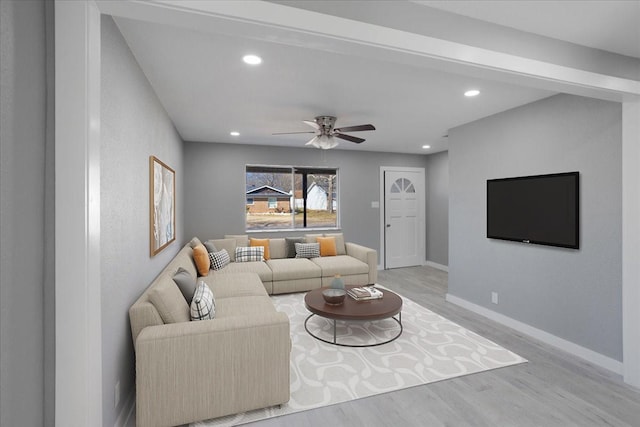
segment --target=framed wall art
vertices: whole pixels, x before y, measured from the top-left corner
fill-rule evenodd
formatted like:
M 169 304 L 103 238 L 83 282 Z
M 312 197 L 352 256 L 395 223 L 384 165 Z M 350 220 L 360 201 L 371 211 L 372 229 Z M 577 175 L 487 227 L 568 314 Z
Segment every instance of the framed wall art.
M 175 240 L 175 171 L 163 162 L 158 159 L 154 156 L 150 156 L 150 255 L 153 257 L 165 248 Z

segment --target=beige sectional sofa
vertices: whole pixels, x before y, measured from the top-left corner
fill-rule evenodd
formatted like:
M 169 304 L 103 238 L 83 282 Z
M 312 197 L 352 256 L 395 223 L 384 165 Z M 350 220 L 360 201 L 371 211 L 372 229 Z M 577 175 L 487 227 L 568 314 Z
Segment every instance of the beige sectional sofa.
M 249 262 L 235 262 L 234 252 L 236 247 L 249 246 L 249 237 L 245 235 L 228 235 L 223 239 L 208 240 L 213 243 L 217 249 L 225 249 L 231 256 L 231 263 L 224 268 L 215 272 L 215 274 L 234 274 L 240 272 L 252 272 L 258 274 L 265 288 L 269 294 L 276 294 L 306 291 L 330 285 L 336 275 L 340 275 L 346 285 L 360 285 L 376 283 L 377 277 L 377 251 L 351 242 L 345 242 L 341 234 L 325 234 L 336 238 L 337 255 L 310 259 L 302 258 L 287 258 L 286 242 L 284 238 L 277 238 L 269 239 L 270 260 L 262 262 L 257 261 Z M 306 235 L 305 242 L 313 243 L 318 235 Z
M 288 315 L 276 311 L 259 278 L 253 273 L 240 273 L 232 275 L 212 275 L 198 278 L 208 284 L 215 296 L 215 319 L 207 321 L 190 321 L 189 306 L 172 278 L 180 266 L 195 276 L 196 270 L 190 245 L 186 245 L 144 292 L 129 310 L 136 362 L 136 424 L 141 427 L 173 426 L 284 403 L 289 400 L 289 376 L 290 332 Z
M 377 251 L 350 243 L 344 244 L 344 255 L 309 259 L 287 258 L 283 239 L 270 239 L 271 260 L 261 262 L 232 262 L 220 271 L 210 270 L 206 276 L 198 277 L 192 246 L 200 242 L 196 238 L 185 245 L 129 309 L 136 364 L 136 425 L 143 427 L 173 426 L 285 403 L 290 399 L 290 328 L 288 316 L 275 310 L 268 294 L 303 291 L 328 285 L 336 274 L 340 274 L 347 284 L 362 284 L 376 282 Z M 183 268 L 193 280 L 204 281 L 212 291 L 215 301 L 215 319 L 191 322 L 187 295 L 179 288 L 173 278 Z M 214 241 L 219 249 L 244 243 L 242 235 Z

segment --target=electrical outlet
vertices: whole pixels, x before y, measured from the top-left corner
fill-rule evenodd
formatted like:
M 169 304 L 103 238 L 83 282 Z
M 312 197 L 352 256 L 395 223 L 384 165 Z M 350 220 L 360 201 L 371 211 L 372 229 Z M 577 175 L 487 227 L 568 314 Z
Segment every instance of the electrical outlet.
M 117 409 L 120 399 L 120 381 L 117 381 L 115 385 L 114 401 L 115 401 L 114 407 L 116 407 Z
M 496 292 L 491 292 L 491 302 L 494 304 L 498 304 L 498 293 Z

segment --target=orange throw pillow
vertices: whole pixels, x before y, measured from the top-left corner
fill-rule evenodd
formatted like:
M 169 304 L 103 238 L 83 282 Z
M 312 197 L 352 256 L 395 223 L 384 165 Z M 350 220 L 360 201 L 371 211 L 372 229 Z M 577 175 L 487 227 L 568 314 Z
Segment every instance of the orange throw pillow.
M 255 247 L 260 246 L 264 247 L 264 255 L 263 255 L 265 260 L 269 260 L 270 258 L 269 245 L 269 239 L 260 239 L 250 238 L 250 247 Z
M 210 268 L 210 259 L 206 248 L 203 244 L 199 244 L 193 248 L 193 256 L 198 272 L 199 276 L 207 276 Z
M 316 237 L 317 241 L 320 245 L 320 257 L 329 256 L 336 256 L 337 254 L 336 241 L 335 237 Z

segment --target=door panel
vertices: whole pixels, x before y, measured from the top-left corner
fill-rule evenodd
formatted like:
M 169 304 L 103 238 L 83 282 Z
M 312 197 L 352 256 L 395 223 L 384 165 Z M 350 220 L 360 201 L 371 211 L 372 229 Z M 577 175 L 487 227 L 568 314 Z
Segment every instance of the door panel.
M 420 208 L 423 204 L 424 191 L 423 174 L 416 171 L 384 171 L 385 197 L 385 268 L 394 268 L 421 265 L 423 260 L 422 247 L 422 233 Z

